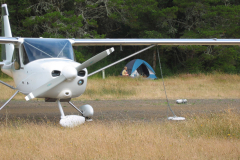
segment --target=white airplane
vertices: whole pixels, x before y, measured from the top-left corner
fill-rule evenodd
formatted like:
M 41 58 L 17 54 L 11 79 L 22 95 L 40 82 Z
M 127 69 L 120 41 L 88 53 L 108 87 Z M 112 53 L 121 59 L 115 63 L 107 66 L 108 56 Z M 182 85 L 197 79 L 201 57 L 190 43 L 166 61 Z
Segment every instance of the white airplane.
M 96 73 L 144 51 L 158 45 L 240 45 L 240 39 L 63 39 L 41 38 L 32 38 L 12 37 L 8 16 L 9 16 L 7 4 L 2 4 L 2 21 L 3 25 L 2 32 L 4 34 L 0 39 L 0 44 L 2 44 L 2 61 L 0 64 L 2 72 L 12 77 L 14 81 L 16 88 L 2 81 L 0 83 L 5 85 L 16 91 L 12 97 L 0 108 L 0 110 L 4 108 L 18 92 L 28 95 L 24 98 L 28 101 L 34 98 L 45 98 L 46 102 L 57 102 L 61 115 L 60 124 L 65 127 L 72 127 L 83 123 L 91 119 L 94 113 L 93 108 L 89 105 L 84 105 L 78 108 L 70 102 L 71 98 L 78 97 L 85 92 L 87 84 L 87 78 Z M 101 60 L 113 52 L 114 47 L 104 51 L 84 62 L 82 64 L 74 61 L 74 52 L 72 46 L 98 46 L 106 46 L 141 45 L 147 45 L 148 47 L 109 65 L 90 74 L 89 75 L 86 68 Z M 77 110 L 83 116 L 75 115 L 65 115 L 60 102 L 67 102 Z

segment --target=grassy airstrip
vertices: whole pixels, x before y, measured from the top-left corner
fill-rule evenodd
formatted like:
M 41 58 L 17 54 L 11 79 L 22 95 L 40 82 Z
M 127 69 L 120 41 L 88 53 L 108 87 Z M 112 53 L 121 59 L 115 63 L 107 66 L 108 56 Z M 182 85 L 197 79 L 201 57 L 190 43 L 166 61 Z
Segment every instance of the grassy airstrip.
M 59 124 L 50 121 L 36 122 L 32 120 L 18 118 L 9 120 L 7 117 L 1 117 L 0 124 L 0 159 L 240 159 L 240 115 L 229 108 L 224 113 L 204 115 L 186 115 L 187 120 L 180 122 L 165 121 L 160 123 L 156 121 L 146 122 L 115 121 L 109 122 L 95 121 L 73 128 L 62 128 Z M 240 76 L 236 75 L 217 74 L 203 75 L 205 74 L 193 75 L 185 75 L 187 74 L 174 77 L 165 78 L 165 83 L 169 99 L 183 98 L 190 99 L 240 99 Z M 165 97 L 161 80 L 134 79 L 121 77 L 109 77 L 104 80 L 95 78 L 89 79 L 86 92 L 80 97 L 74 100 L 102 100 L 141 99 L 164 99 Z M 7 99 L 14 93 L 6 87 L 0 85 L 1 99 Z M 23 99 L 24 95 L 18 94 L 15 99 Z M 5 79 L 8 83 L 13 84 L 12 80 Z
M 169 100 L 170 99 L 177 99 L 181 98 L 192 99 L 236 99 L 240 98 L 240 75 L 234 75 L 222 74 L 216 73 L 218 74 L 211 74 L 207 75 L 203 74 L 185 74 L 173 77 L 165 78 L 165 84 Z M 84 94 L 73 100 L 110 100 L 133 99 L 165 99 L 165 95 L 162 80 L 163 79 L 153 80 L 138 78 L 135 79 L 127 77 L 117 77 L 113 76 L 105 79 L 97 78 L 88 79 L 88 83 L 87 88 Z M 3 85 L 0 85 L 0 89 L 1 93 L 0 98 L 6 100 L 13 95 L 15 91 L 11 90 L 7 87 Z M 2 79 L 10 85 L 14 85 L 13 79 Z M 25 96 L 19 93 L 14 99 L 23 100 Z

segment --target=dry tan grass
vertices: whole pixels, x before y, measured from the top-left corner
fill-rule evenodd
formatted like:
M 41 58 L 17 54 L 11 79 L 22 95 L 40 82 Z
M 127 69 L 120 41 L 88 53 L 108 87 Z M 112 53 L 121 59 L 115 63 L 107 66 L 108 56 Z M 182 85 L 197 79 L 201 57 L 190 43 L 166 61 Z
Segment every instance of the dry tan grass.
M 211 74 L 207 75 L 201 74 L 183 74 L 178 76 L 167 78 L 165 78 L 165 84 L 168 96 L 171 99 L 177 99 L 181 98 L 192 99 L 209 99 L 240 98 L 240 75 L 216 74 Z M 88 79 L 88 83 L 87 88 L 84 94 L 74 100 L 94 100 L 127 99 L 164 99 L 165 95 L 161 79 L 156 80 L 152 80 L 140 78 L 118 77 L 107 77 L 106 79 L 102 79 L 98 78 Z M 0 85 L 0 92 L 1 90 L 0 98 L 5 100 L 13 95 L 14 91 L 3 85 Z M 24 100 L 24 96 L 20 93 L 13 99 L 20 99 Z M 13 81 L 9 79 L 3 80 L 11 85 L 14 85 Z
M 187 121 L 177 122 L 172 122 L 168 121 L 164 122 L 155 121 L 149 122 L 108 122 L 96 121 L 79 126 L 75 128 L 63 128 L 58 124 L 51 122 L 47 122 L 39 123 L 22 119 L 9 120 L 2 118 L 0 121 L 0 159 L 185 159 L 240 159 L 240 116 L 228 110 L 227 113 L 197 116 L 193 115 L 186 116 Z M 239 84 L 240 76 L 236 75 L 224 75 L 226 74 L 206 75 L 201 74 L 199 75 L 180 75 L 176 77 L 165 78 L 165 82 L 169 98 L 173 99 L 182 98 L 239 98 Z M 146 99 L 165 98 L 161 80 L 156 80 L 136 79 L 116 77 L 109 77 L 105 80 L 99 79 L 89 79 L 87 90 L 79 99 Z M 7 99 L 15 92 L 0 84 L 1 95 L 0 99 Z M 15 99 L 23 99 L 24 95 L 18 94 Z M 6 80 L 12 85 L 12 80 Z
M 1 121 L 0 130 L 0 159 L 185 159 L 240 159 L 240 131 L 239 116 L 230 112 L 222 114 L 203 117 L 199 116 L 188 116 L 187 121 L 177 122 L 157 122 L 139 123 L 127 122 L 123 123 L 117 122 L 104 123 L 100 122 L 92 122 L 72 129 L 68 128 L 64 128 L 49 122 L 40 124 L 34 123 L 29 123 L 19 120 L 9 122 Z
M 240 98 L 240 75 L 214 74 L 207 75 L 201 74 L 196 75 L 187 74 L 177 76 L 164 79 L 168 97 L 171 99 L 187 98 L 188 99 L 213 99 L 236 98 Z M 77 100 L 84 99 L 102 99 L 152 99 L 164 99 L 165 95 L 163 85 L 161 79 L 156 80 L 152 80 L 139 78 L 135 79 L 127 77 L 109 77 L 106 79 L 89 79 L 86 92 L 81 96 Z

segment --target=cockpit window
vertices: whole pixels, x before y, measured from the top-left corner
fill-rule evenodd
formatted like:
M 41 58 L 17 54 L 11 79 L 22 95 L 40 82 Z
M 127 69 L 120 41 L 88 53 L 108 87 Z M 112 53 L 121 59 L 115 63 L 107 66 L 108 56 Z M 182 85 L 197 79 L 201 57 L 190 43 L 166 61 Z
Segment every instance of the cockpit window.
M 29 60 L 24 46 L 22 46 L 22 60 L 24 65 L 25 65 L 30 62 L 29 61 Z
M 29 62 L 39 59 L 48 58 L 65 58 L 69 59 L 74 60 L 74 55 L 72 46 L 69 40 L 59 39 L 45 39 L 39 38 L 37 39 L 24 39 L 24 43 L 23 43 Z
M 13 53 L 12 60 L 13 64 L 14 62 L 14 66 L 15 70 L 19 70 L 21 66 L 20 63 L 19 52 L 19 48 L 15 48 Z

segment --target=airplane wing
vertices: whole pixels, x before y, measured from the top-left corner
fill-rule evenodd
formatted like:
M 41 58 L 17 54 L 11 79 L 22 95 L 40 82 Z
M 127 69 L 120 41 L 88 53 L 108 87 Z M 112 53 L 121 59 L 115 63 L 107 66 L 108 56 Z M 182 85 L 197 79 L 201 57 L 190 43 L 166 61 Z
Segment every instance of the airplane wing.
M 73 41 L 72 45 L 75 46 L 104 46 L 106 45 L 110 46 L 119 45 L 240 45 L 240 39 L 219 39 L 213 38 L 215 39 L 73 39 Z
M 0 37 L 0 44 L 6 44 L 11 43 L 12 44 L 16 44 L 20 42 L 19 38 L 13 37 Z
M 124 46 L 129 45 L 240 45 L 240 39 L 219 39 L 215 38 L 213 39 L 69 39 L 71 42 L 73 46 L 116 46 L 120 45 Z M 12 37 L 0 37 L 0 44 L 9 44 L 7 43 L 15 44 L 20 43 L 22 42 L 24 38 Z

